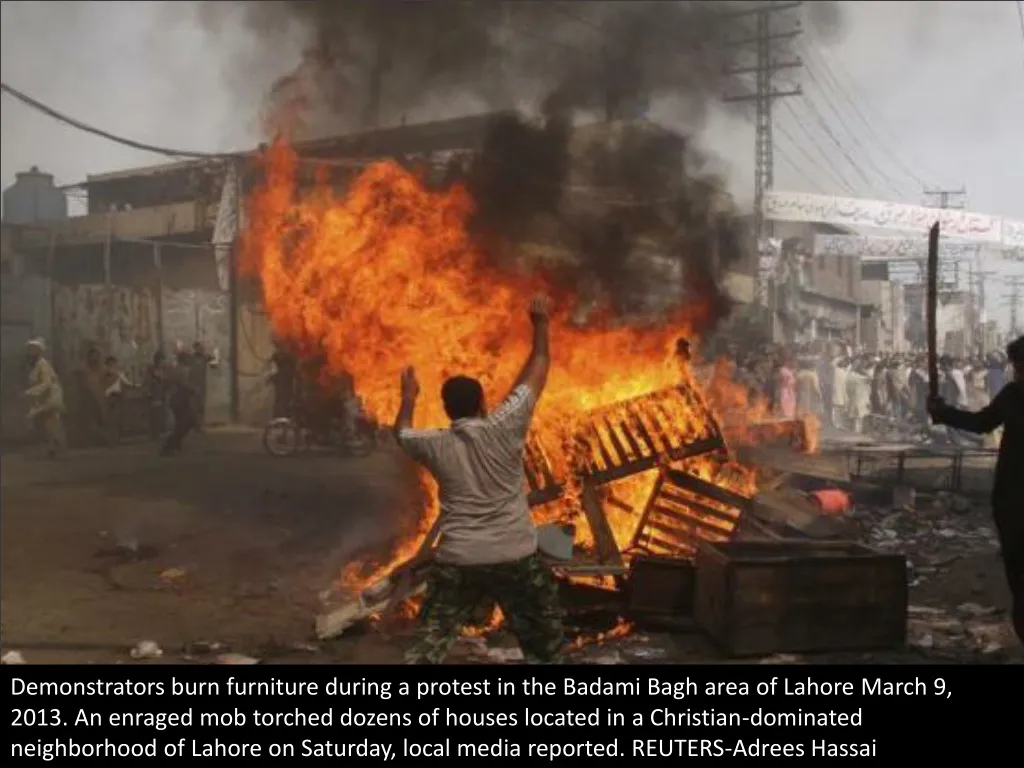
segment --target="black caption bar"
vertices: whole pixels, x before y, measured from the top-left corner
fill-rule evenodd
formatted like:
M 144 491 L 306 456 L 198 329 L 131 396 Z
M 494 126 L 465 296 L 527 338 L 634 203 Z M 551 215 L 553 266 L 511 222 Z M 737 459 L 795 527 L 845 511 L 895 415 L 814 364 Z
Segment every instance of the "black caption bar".
M 563 758 L 706 759 L 782 758 L 815 760 L 849 757 L 884 760 L 944 758 L 950 754 L 946 734 L 985 734 L 986 747 L 998 749 L 1001 733 L 987 704 L 999 691 L 1016 692 L 1024 680 L 1019 667 L 861 667 L 718 665 L 714 666 L 458 667 L 187 666 L 33 667 L 3 668 L 10 703 L 10 757 L 48 762 L 62 759 L 214 758 L 277 759 L 340 757 L 386 762 L 431 759 L 519 758 L 540 764 Z

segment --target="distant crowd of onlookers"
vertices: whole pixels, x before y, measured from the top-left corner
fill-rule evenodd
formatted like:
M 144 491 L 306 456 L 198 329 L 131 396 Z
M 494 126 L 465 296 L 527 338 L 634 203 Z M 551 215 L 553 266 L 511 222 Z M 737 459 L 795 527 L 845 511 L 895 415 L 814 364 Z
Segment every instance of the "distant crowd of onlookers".
M 767 403 L 768 410 L 777 418 L 790 419 L 813 414 L 826 426 L 860 433 L 897 428 L 924 428 L 928 423 L 929 384 L 926 355 L 919 353 L 860 353 L 843 343 L 829 343 L 813 349 L 809 346 L 762 345 L 754 349 L 742 350 L 737 346 L 730 347 L 726 354 L 732 380 L 746 387 L 752 400 Z M 1012 367 L 1003 352 L 967 358 L 940 357 L 939 362 L 939 394 L 946 402 L 957 407 L 974 410 L 984 407 L 1012 378 Z

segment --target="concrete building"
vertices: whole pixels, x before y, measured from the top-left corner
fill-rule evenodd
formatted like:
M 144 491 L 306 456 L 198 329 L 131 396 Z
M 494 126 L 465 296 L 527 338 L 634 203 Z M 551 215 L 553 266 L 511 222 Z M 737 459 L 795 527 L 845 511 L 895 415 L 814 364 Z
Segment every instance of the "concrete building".
M 775 339 L 781 343 L 811 343 L 823 340 L 840 340 L 857 345 L 860 341 L 861 267 L 859 258 L 825 255 L 813 256 L 814 234 L 850 234 L 849 230 L 822 223 L 773 222 L 774 254 L 767 277 L 771 286 L 768 301 L 774 312 Z
M 906 313 L 903 284 L 885 279 L 870 279 L 876 276 L 868 273 L 866 268 L 870 266 L 875 268 L 887 265 L 866 265 L 861 285 L 861 301 L 862 305 L 861 334 L 863 347 L 869 351 L 883 353 L 891 352 L 902 353 L 910 350 L 906 334 Z

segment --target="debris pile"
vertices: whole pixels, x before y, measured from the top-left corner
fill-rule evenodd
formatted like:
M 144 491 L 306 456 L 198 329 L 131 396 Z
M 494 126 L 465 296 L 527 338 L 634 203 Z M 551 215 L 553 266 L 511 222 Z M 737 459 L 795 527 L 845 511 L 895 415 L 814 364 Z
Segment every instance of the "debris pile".
M 996 608 L 972 603 L 963 603 L 951 610 L 925 606 L 911 605 L 908 609 L 908 644 L 930 655 L 951 658 L 960 658 L 967 655 L 979 654 L 990 657 L 1002 654 L 1014 648 L 1017 642 L 1010 623 L 1002 611 Z
M 941 492 L 929 500 L 918 497 L 915 510 L 886 507 L 856 506 L 847 517 L 860 529 L 862 539 L 878 550 L 892 552 L 900 551 L 907 554 L 912 586 L 916 586 L 963 557 L 986 554 L 998 557 L 998 539 L 984 505 L 973 504 L 964 498 Z

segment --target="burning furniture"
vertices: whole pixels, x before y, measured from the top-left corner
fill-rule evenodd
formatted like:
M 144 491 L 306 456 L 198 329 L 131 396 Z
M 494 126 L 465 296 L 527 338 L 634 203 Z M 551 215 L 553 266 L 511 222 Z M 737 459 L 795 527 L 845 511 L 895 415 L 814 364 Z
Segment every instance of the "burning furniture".
M 601 502 L 600 488 L 657 468 L 660 474 L 639 519 L 628 550 L 694 558 L 700 540 L 728 541 L 751 499 L 699 476 L 701 469 L 725 462 L 726 444 L 715 418 L 697 392 L 686 385 L 659 391 L 589 412 L 563 442 L 562 463 L 567 469 L 561 478 L 545 446 L 533 438 L 525 451 L 525 467 L 531 508 L 563 502 L 570 497 L 578 500 L 593 540 L 592 552 L 577 552 L 571 561 L 554 565 L 557 571 L 573 575 L 622 577 L 628 569 Z M 319 618 L 316 631 L 321 638 L 337 635 L 352 623 L 373 613 L 389 614 L 421 587 L 424 565 L 429 562 L 440 532 L 439 519 L 427 534 L 416 556 L 396 568 L 388 578 L 368 588 L 357 602 Z

